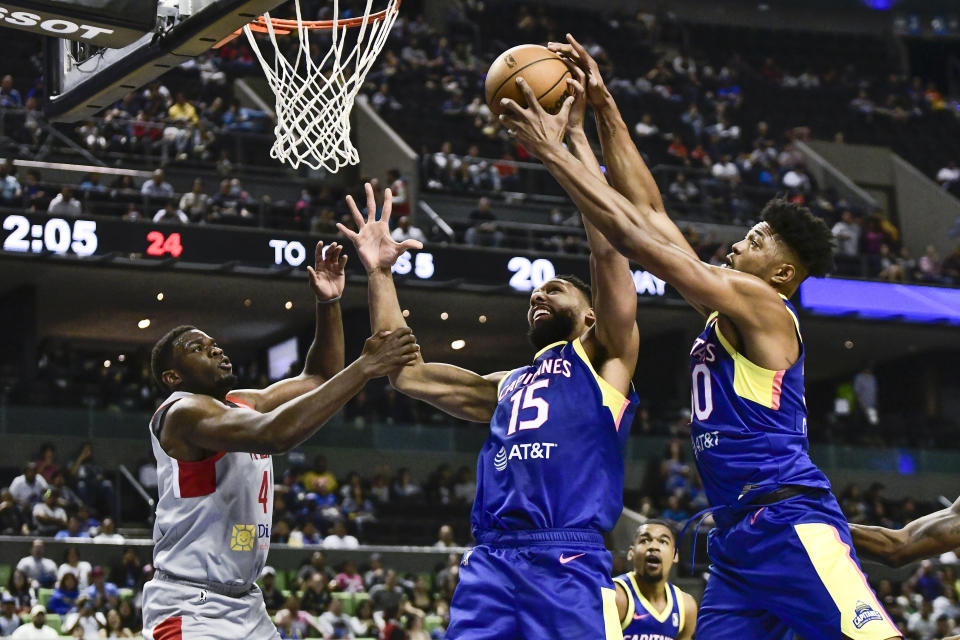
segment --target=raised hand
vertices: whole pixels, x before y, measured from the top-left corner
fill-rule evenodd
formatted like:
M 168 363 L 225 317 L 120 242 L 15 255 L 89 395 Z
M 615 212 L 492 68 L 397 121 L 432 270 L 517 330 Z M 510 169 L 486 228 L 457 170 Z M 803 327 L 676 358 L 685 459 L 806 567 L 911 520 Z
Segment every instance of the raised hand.
M 587 104 L 586 93 L 584 88 L 585 80 L 585 74 L 580 68 L 567 62 L 573 77 L 567 80 L 567 85 L 570 93 L 574 98 L 566 128 L 566 133 L 582 132 L 583 128 Z
M 337 224 L 338 229 L 354 243 L 361 262 L 368 273 L 380 269 L 389 270 L 399 257 L 405 252 L 411 249 L 421 249 L 424 245 L 418 241 L 409 239 L 399 243 L 395 242 L 391 236 L 389 228 L 389 221 L 392 209 L 392 193 L 389 188 L 385 190 L 381 219 L 376 221 L 376 202 L 372 186 L 366 182 L 365 189 L 367 200 L 367 218 L 365 222 L 352 196 L 347 196 L 346 201 L 359 231 L 355 232 L 340 223 Z
M 307 267 L 310 279 L 310 286 L 319 302 L 329 301 L 341 297 L 345 284 L 345 267 L 348 257 L 342 253 L 342 246 L 337 243 L 333 243 L 323 252 L 323 242 L 319 241 L 315 249 L 315 267 Z
M 561 147 L 574 101 L 574 97 L 570 96 L 566 98 L 559 112 L 555 115 L 551 115 L 544 110 L 531 89 L 521 76 L 516 81 L 524 95 L 528 107 L 524 108 L 509 98 L 501 101 L 504 111 L 499 117 L 501 122 L 511 134 L 516 136 L 526 149 L 538 157 L 552 149 Z
M 366 365 L 365 369 L 369 377 L 378 377 L 386 375 L 399 367 L 412 364 L 416 361 L 419 351 L 419 347 L 411 330 L 406 326 L 392 331 L 381 331 L 368 338 L 365 343 L 361 356 L 365 361 Z
M 588 102 L 592 105 L 596 106 L 606 99 L 609 95 L 596 62 L 585 49 L 570 33 L 566 34 L 567 43 L 560 43 L 552 42 L 548 43 L 548 49 L 558 54 L 571 69 L 575 67 L 581 69 L 586 76 L 586 83 L 583 84 Z

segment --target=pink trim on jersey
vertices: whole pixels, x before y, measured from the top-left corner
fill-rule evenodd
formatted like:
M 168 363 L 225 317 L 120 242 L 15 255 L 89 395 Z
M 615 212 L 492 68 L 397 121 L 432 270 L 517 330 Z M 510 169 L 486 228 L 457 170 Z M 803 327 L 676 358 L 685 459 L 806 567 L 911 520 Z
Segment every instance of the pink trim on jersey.
M 184 498 L 200 497 L 213 493 L 216 489 L 216 462 L 224 456 L 226 452 L 220 452 L 206 459 L 192 462 L 177 461 L 178 475 L 177 479 L 179 490 L 179 497 Z
M 615 424 L 616 430 L 618 433 L 620 428 L 622 419 L 625 412 L 629 406 L 629 400 L 625 400 L 621 407 L 619 413 L 615 419 Z
M 182 618 L 178 616 L 165 619 L 154 627 L 153 634 L 154 640 L 182 640 Z
M 779 410 L 782 387 L 782 380 L 785 374 L 786 370 L 778 370 L 775 375 L 772 382 L 772 387 L 771 408 L 774 410 Z
M 228 395 L 224 397 L 227 401 L 232 402 L 236 404 L 244 406 L 250 409 L 254 409 L 254 407 L 250 404 L 233 396 Z

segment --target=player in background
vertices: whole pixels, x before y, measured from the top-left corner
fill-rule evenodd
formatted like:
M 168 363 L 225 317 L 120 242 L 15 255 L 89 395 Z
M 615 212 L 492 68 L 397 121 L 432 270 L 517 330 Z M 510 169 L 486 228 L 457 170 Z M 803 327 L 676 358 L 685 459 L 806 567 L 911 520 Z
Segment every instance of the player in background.
M 633 563 L 634 570 L 615 578 L 617 607 L 625 640 L 642 640 L 655 638 L 659 640 L 692 640 L 696 626 L 697 604 L 692 596 L 684 592 L 668 581 L 673 564 L 676 545 L 676 533 L 672 523 L 666 520 L 651 519 L 638 527 L 633 543 L 628 551 L 627 560 Z
M 692 384 L 691 434 L 698 466 L 717 527 L 710 532 L 708 549 L 712 564 L 698 619 L 699 636 L 716 639 L 842 638 L 885 640 L 901 636 L 867 584 L 851 547 L 849 528 L 824 476 L 808 457 L 803 375 L 804 350 L 795 310 L 788 300 L 808 275 L 821 276 L 832 266 L 832 239 L 829 229 L 807 209 L 773 199 L 744 239 L 734 244 L 723 269 L 701 262 L 656 202 L 656 197 L 628 131 L 590 56 L 571 36 L 568 44 L 550 44 L 586 78 L 589 103 L 593 106 L 612 184 L 624 189 L 624 194 L 592 175 L 562 143 L 574 98 L 569 96 L 556 116 L 547 115 L 523 79 L 517 79 L 529 108 L 505 99 L 502 122 L 551 172 L 582 212 L 621 252 L 673 286 L 708 322 L 690 352 Z M 574 91 L 585 91 L 575 79 Z
M 628 262 L 587 223 L 592 289 L 571 275 L 553 278 L 532 292 L 527 315 L 529 337 L 537 352 L 531 365 L 483 376 L 449 364 L 418 361 L 391 374 L 390 381 L 398 390 L 464 420 L 490 423 L 490 434 L 478 457 L 477 491 L 470 521 L 477 546 L 463 558 L 446 636 L 452 640 L 519 640 L 525 638 L 576 638 L 580 640 L 621 639 L 612 580 L 612 558 L 604 546 L 602 532 L 611 530 L 622 510 L 623 450 L 637 402 L 631 384 L 640 340 L 636 323 L 636 292 Z M 363 219 L 352 199 L 347 199 L 360 233 L 339 227 L 352 240 L 368 273 L 371 320 L 376 331 L 406 327 L 390 270 L 405 248 L 390 237 L 391 192 L 386 190 L 381 220 Z M 582 146 L 586 170 L 603 176 L 588 146 Z M 372 188 L 367 185 L 368 212 L 376 211 Z M 581 127 L 570 135 L 587 143 Z
M 914 561 L 935 556 L 960 548 L 960 497 L 951 506 L 914 520 L 901 529 L 896 530 L 883 527 L 854 524 L 849 525 L 854 545 L 859 551 L 879 559 L 888 565 L 899 567 Z
M 321 243 L 317 243 L 315 267 L 308 267 L 311 287 L 317 298 L 316 333 L 300 375 L 273 384 L 263 390 L 231 390 L 236 381 L 229 358 L 211 337 L 194 327 L 182 326 L 169 331 L 154 347 L 150 364 L 157 385 L 171 394 L 150 420 L 150 436 L 158 467 L 159 494 L 154 531 L 154 579 L 145 585 L 143 603 L 144 636 L 150 640 L 177 640 L 181 638 L 279 638 L 255 582 L 266 563 L 272 519 L 274 478 L 271 454 L 287 451 L 310 437 L 371 379 L 413 361 L 418 348 L 409 329 L 378 333 L 367 340 L 360 357 L 344 369 L 343 331 L 339 301 L 345 282 L 342 248 L 333 243 L 323 257 Z

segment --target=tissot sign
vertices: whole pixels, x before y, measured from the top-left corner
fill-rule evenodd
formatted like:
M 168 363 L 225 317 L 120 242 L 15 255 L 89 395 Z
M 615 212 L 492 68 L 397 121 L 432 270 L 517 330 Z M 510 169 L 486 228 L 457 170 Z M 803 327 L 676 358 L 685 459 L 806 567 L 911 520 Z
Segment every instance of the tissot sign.
M 117 48 L 127 45 L 154 28 L 157 14 L 157 0 L 52 0 L 28 2 L 0 0 L 0 26 L 24 30 L 43 35 L 75 40 L 103 47 Z

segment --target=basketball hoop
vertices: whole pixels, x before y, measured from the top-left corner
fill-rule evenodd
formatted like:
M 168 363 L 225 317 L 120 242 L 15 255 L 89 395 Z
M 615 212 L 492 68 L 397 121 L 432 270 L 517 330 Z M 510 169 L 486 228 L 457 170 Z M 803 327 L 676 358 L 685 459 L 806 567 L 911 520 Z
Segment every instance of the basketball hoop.
M 276 98 L 276 139 L 269 154 L 295 169 L 304 164 L 314 169 L 324 168 L 335 174 L 342 166 L 358 164 L 359 154 L 350 139 L 350 113 L 357 94 L 382 48 L 397 17 L 401 0 L 387 0 L 387 8 L 377 13 L 371 13 L 372 0 L 367 0 L 363 17 L 339 19 L 339 0 L 333 0 L 333 20 L 303 21 L 300 3 L 296 0 L 296 20 L 271 18 L 268 13 L 243 28 L 253 51 L 259 60 Z M 320 62 L 311 58 L 309 33 L 313 30 L 331 31 L 332 45 Z M 295 30 L 300 44 L 287 59 L 281 50 L 277 37 L 291 34 Z M 272 64 L 266 60 L 255 37 L 254 32 L 267 34 L 274 48 L 274 58 Z M 358 27 L 354 47 L 345 54 L 346 31 Z M 238 32 L 217 44 L 221 45 L 237 36 Z

